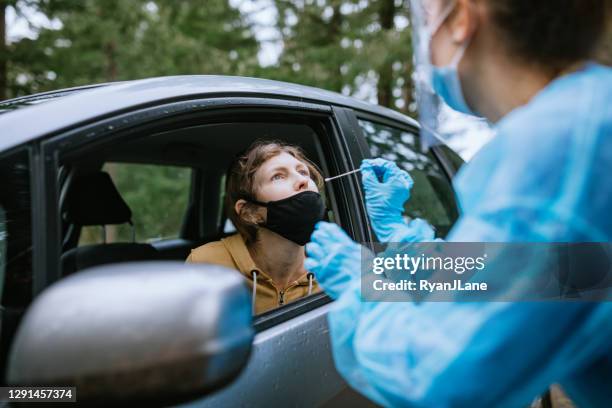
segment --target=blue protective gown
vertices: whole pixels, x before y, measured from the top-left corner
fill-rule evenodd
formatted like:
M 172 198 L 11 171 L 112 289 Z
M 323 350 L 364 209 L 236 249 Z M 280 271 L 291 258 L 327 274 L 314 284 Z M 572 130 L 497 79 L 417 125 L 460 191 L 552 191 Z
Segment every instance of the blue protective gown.
M 328 317 L 336 366 L 347 381 L 356 389 L 385 406 L 451 407 L 500 406 L 518 407 L 527 405 L 552 383 L 559 382 L 580 407 L 612 406 L 612 302 L 592 303 L 501 302 L 463 303 L 379 303 L 361 301 L 359 282 L 354 282 L 337 300 Z M 584 69 L 556 79 L 524 106 L 513 110 L 497 124 L 497 136 L 461 169 L 454 182 L 461 209 L 461 216 L 447 238 L 451 241 L 500 242 L 612 242 L 612 69 L 589 63 Z

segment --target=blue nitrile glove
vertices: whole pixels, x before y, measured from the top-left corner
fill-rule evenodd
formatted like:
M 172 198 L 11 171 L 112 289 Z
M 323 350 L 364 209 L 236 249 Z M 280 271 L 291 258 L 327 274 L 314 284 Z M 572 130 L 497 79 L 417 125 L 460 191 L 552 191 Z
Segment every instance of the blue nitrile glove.
M 317 280 L 327 294 L 336 299 L 355 282 L 359 280 L 361 267 L 362 246 L 353 241 L 338 225 L 326 222 L 318 222 L 315 228 L 310 241 L 306 246 L 307 257 L 304 264 L 305 269 L 315 274 Z
M 364 159 L 361 165 L 362 181 L 365 192 L 366 206 L 374 232 L 381 242 L 393 242 L 393 237 L 401 226 L 405 225 L 402 215 L 404 204 L 410 197 L 410 191 L 413 185 L 413 180 L 407 172 L 401 169 L 393 162 L 383 159 Z
M 416 218 L 406 223 L 397 227 L 390 242 L 400 242 L 404 243 L 413 242 L 429 242 L 435 240 L 435 232 L 433 228 L 426 220 L 420 218 Z

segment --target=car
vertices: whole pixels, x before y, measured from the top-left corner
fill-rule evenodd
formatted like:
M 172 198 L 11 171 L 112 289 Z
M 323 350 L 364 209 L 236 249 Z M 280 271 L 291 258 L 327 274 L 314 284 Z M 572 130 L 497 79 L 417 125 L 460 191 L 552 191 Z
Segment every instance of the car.
M 250 295 L 239 272 L 218 266 L 183 263 L 191 249 L 235 232 L 223 209 L 224 177 L 232 159 L 257 139 L 273 139 L 299 145 L 328 178 L 358 168 L 363 158 L 385 157 L 411 173 L 415 183 L 405 215 L 426 218 L 443 238 L 459 215 L 451 180 L 463 161 L 444 144 L 423 150 L 416 121 L 398 112 L 321 89 L 263 79 L 205 75 L 164 77 L 88 86 L 0 101 L 0 276 L 2 284 L 1 360 L 4 383 L 16 385 L 75 385 L 78 401 L 109 404 L 119 403 L 180 404 L 197 407 L 256 406 L 374 406 L 347 385 L 333 367 L 326 316 L 334 302 L 322 291 L 252 318 Z M 324 194 L 329 208 L 328 216 L 358 242 L 377 242 L 368 220 L 358 173 L 327 182 Z M 162 176 L 171 181 L 149 189 L 142 187 Z

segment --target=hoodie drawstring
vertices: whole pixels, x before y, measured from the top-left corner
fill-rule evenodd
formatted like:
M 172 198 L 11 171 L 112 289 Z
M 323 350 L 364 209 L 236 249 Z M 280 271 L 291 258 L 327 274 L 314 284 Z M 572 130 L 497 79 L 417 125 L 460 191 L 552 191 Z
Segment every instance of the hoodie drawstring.
M 310 272 L 307 274 L 309 282 L 308 292 L 308 296 L 310 296 L 312 292 L 313 281 L 314 275 L 314 274 Z
M 257 270 L 253 270 L 251 271 L 253 278 L 252 298 L 252 308 L 254 314 L 255 308 L 255 304 L 257 289 L 257 278 L 258 272 Z

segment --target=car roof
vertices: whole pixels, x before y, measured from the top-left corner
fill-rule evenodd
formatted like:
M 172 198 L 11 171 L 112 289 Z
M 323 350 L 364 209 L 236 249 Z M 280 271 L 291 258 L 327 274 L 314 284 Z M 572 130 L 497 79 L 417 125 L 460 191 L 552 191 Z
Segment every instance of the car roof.
M 265 96 L 302 101 L 337 105 L 375 114 L 413 126 L 419 126 L 416 121 L 396 111 L 336 93 L 313 87 L 265 79 L 233 76 L 199 75 L 170 76 L 81 87 L 18 98 L 0 103 L 0 109 L 9 110 L 0 115 L 0 151 L 55 132 L 136 106 L 149 104 L 153 102 L 173 101 L 187 97 L 234 96 Z M 23 108 L 11 109 L 14 104 L 29 105 Z
M 56 98 L 60 98 L 74 93 L 102 86 L 108 85 L 108 83 L 103 83 L 97 84 L 61 89 L 28 95 L 0 101 L 0 114 L 7 113 L 25 107 L 31 106 L 50 101 Z

